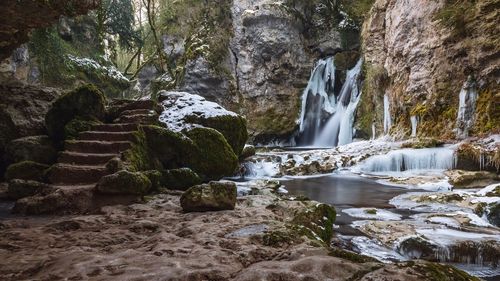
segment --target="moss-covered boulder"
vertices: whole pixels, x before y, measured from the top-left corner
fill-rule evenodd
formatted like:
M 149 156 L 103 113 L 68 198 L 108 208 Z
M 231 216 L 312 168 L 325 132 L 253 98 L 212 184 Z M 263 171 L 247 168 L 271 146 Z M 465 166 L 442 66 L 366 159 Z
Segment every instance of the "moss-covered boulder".
M 195 172 L 204 180 L 217 180 L 223 177 L 232 175 L 237 168 L 238 164 L 238 159 L 223 135 L 214 129 L 202 127 L 195 127 L 185 131 L 184 133 L 177 132 L 164 128 L 156 126 L 143 126 L 141 130 L 144 133 L 148 148 L 149 153 L 157 157 L 166 169 L 175 169 L 185 167 L 191 168 Z
M 296 213 L 292 221 L 293 224 L 297 225 L 302 232 L 309 237 L 328 243 L 331 239 L 333 234 L 333 225 L 335 222 L 336 217 L 336 213 L 335 208 L 327 204 L 322 204 L 318 203 L 315 205 L 310 207 Z
M 86 85 L 78 88 L 63 95 L 54 102 L 45 117 L 45 123 L 47 128 L 48 134 L 54 141 L 59 142 L 63 140 L 65 136 L 65 127 L 69 122 L 78 117 L 84 120 L 102 120 L 105 115 L 105 96 L 94 86 L 90 85 Z
M 250 157 L 254 156 L 256 154 L 256 150 L 255 146 L 251 145 L 246 145 L 248 146 L 245 146 L 242 152 L 239 157 L 241 161 L 242 160 L 243 160 Z
M 231 147 L 221 133 L 214 129 L 208 128 L 193 128 L 185 133 L 193 142 L 196 148 L 195 152 L 187 160 L 188 166 L 204 178 L 210 180 L 219 179 L 225 176 L 233 175 L 238 167 L 238 158 Z
M 489 206 L 487 217 L 490 223 L 498 227 L 500 227 L 500 203 L 495 203 L 497 204 L 493 204 L 490 208 Z
M 151 150 L 167 169 L 183 167 L 183 165 L 196 151 L 196 147 L 193 141 L 186 136 L 179 132 L 175 132 L 171 130 L 162 127 L 150 125 L 151 126 L 141 126 L 141 130 L 144 134 L 147 145 Z
M 75 139 L 78 137 L 81 132 L 87 131 L 91 131 L 94 126 L 103 123 L 98 120 L 92 117 L 82 117 L 78 116 L 72 120 L 67 123 L 64 127 L 64 139 L 70 140 Z
M 236 155 L 240 155 L 248 138 L 247 128 L 246 120 L 241 116 L 233 112 L 226 110 L 216 103 L 208 101 L 203 97 L 183 92 L 173 92 L 161 91 L 159 94 L 159 99 L 162 103 L 164 110 L 159 120 L 170 129 L 174 131 L 182 131 L 197 125 L 215 129 L 222 134 L 233 150 Z
M 232 210 L 235 208 L 237 193 L 237 189 L 235 184 L 231 182 L 209 182 L 211 183 L 194 186 L 188 189 L 180 198 L 181 206 L 185 212 L 202 212 L 209 211 Z
M 186 190 L 191 187 L 197 185 L 201 184 L 202 182 L 201 178 L 193 171 L 189 168 L 182 168 L 178 169 L 164 170 L 161 176 L 161 182 L 162 186 L 164 186 L 169 189 L 178 190 Z
M 51 166 L 31 161 L 23 161 L 10 165 L 7 169 L 5 176 L 6 180 L 20 179 L 25 180 L 41 181 L 41 182 L 45 181 L 47 169 Z
M 100 193 L 109 194 L 132 195 L 143 195 L 147 193 L 151 188 L 152 184 L 150 180 L 147 176 L 142 173 L 138 172 L 131 172 L 123 170 L 114 174 L 106 176 L 101 178 L 96 187 Z
M 56 160 L 58 155 L 55 147 L 53 143 L 48 136 L 44 135 L 38 136 L 33 136 L 16 139 L 12 141 L 7 145 L 6 152 L 6 157 L 9 163 L 15 163 L 25 161 L 32 161 L 41 163 L 46 164 L 53 164 Z
M 151 190 L 154 191 L 158 191 L 162 185 L 161 182 L 162 177 L 162 173 L 160 171 L 154 170 L 148 170 L 150 171 L 145 171 L 141 173 L 148 178 L 150 180 L 151 184 Z
M 17 200 L 18 199 L 34 195 L 44 190 L 47 190 L 51 188 L 50 185 L 36 181 L 29 180 L 13 179 L 8 184 L 8 194 L 9 198 Z

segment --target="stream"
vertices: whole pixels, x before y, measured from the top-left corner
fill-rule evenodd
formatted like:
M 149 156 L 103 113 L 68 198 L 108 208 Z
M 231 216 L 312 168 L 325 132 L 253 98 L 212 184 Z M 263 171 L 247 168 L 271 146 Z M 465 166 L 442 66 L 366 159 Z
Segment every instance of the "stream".
M 500 269 L 493 263 L 486 262 L 482 250 L 463 252 L 460 243 L 480 243 L 473 247 L 481 249 L 491 241 L 500 242 L 499 229 L 490 225 L 467 208 L 440 202 L 417 203 L 418 208 L 414 208 L 413 203 L 409 198 L 413 196 L 453 193 L 443 177 L 443 173 L 449 162 L 449 149 L 435 150 L 424 149 L 417 151 L 417 155 L 412 155 L 413 150 L 393 150 L 385 156 L 375 156 L 362 161 L 361 168 L 371 167 L 376 173 L 369 175 L 360 172 L 360 165 L 339 169 L 335 172 L 322 175 L 304 175 L 300 176 L 272 175 L 285 163 L 284 159 L 304 158 L 302 152 L 308 153 L 306 149 L 291 148 L 272 151 L 257 155 L 255 164 L 249 166 L 252 171 L 247 171 L 251 179 L 246 180 L 277 179 L 290 196 L 304 196 L 312 200 L 333 205 L 337 212 L 337 218 L 334 226 L 336 235 L 332 242 L 336 245 L 377 259 L 384 262 L 406 261 L 419 258 L 452 264 L 461 269 L 486 280 L 500 280 Z M 423 170 L 409 171 L 388 171 L 384 177 L 381 166 L 399 166 L 398 161 L 402 161 L 407 166 L 412 165 L 412 161 L 419 165 L 432 167 L 427 171 Z M 402 184 L 390 184 L 382 181 L 399 175 L 407 178 L 427 176 L 428 183 L 418 185 Z M 419 245 L 406 249 L 402 242 L 417 237 L 422 237 L 434 247 L 429 255 Z M 450 215 L 464 215 L 471 223 L 464 225 L 450 224 Z M 463 196 L 473 196 L 478 190 L 459 190 Z M 415 232 L 405 232 L 408 228 Z M 394 236 L 393 241 L 386 237 Z M 373 236 L 370 229 L 375 229 Z M 323 153 L 327 150 L 317 150 Z

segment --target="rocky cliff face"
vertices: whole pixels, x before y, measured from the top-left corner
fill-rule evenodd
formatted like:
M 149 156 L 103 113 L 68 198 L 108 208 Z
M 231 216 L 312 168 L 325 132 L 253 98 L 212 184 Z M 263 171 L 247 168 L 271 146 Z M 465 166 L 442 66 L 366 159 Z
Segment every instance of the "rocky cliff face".
M 2 2 L 2 8 L 0 12 L 0 61 L 6 58 L 19 46 L 29 40 L 29 34 L 33 29 L 38 28 L 46 27 L 57 21 L 61 15 L 74 16 L 87 13 L 91 9 L 96 8 L 100 0 L 74 0 L 68 1 L 54 0 L 44 1 L 38 0 L 34 1 L 30 0 L 6 0 Z
M 500 50 L 498 38 L 499 28 L 498 23 L 499 1 L 436 1 L 430 0 L 414 1 L 392 0 L 377 0 L 364 24 L 362 36 L 366 78 L 364 103 L 360 116 L 366 120 L 375 119 L 380 130 L 382 126 L 382 115 L 369 114 L 371 112 L 382 112 L 381 105 L 384 93 L 389 96 L 391 116 L 395 125 L 392 130 L 393 135 L 409 136 L 410 116 L 415 116 L 421 121 L 416 133 L 421 136 L 453 137 L 459 102 L 459 94 L 462 86 L 470 76 L 479 88 L 479 93 L 473 134 L 493 132 L 499 130 L 499 114 Z

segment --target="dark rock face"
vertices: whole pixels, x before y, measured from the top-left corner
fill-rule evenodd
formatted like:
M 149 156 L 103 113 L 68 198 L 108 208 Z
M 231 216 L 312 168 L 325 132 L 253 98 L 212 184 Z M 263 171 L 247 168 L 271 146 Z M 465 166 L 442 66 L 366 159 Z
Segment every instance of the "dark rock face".
M 9 166 L 5 174 L 5 178 L 8 180 L 17 179 L 28 180 L 41 181 L 45 181 L 45 177 L 46 171 L 50 166 L 43 164 L 38 163 L 31 161 L 25 161 L 16 163 Z
M 14 49 L 29 40 L 29 34 L 33 29 L 45 27 L 57 21 L 61 15 L 70 16 L 74 16 L 84 14 L 98 6 L 100 0 L 72 0 L 68 1 L 54 0 L 45 1 L 17 0 L 6 0 L 2 2 L 2 8 L 0 11 L 0 61 L 10 56 Z
M 191 187 L 180 197 L 181 206 L 185 212 L 202 212 L 209 211 L 232 210 L 235 208 L 237 192 L 235 183 L 230 182 L 209 182 L 211 183 Z
M 60 95 L 60 91 L 52 88 L 10 83 L 8 84 L 0 84 L 0 178 L 3 176 L 6 166 L 17 159 L 7 159 L 6 147 L 11 141 L 15 139 L 29 136 L 46 134 L 44 119 L 45 114 L 47 113 L 52 102 Z M 41 162 L 42 159 L 23 159 L 26 160 L 33 160 Z
M 54 163 L 57 158 L 57 151 L 49 137 L 45 135 L 38 136 L 33 136 L 16 139 L 12 141 L 7 145 L 6 152 L 7 161 L 13 163 L 24 161 L 32 161 L 41 163 L 46 164 L 50 164 Z

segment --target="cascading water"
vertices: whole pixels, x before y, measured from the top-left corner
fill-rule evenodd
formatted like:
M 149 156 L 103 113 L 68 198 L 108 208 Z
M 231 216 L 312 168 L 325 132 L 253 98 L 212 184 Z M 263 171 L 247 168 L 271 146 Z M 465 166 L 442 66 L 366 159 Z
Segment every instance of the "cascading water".
M 360 77 L 362 62 L 361 58 L 354 68 L 348 71 L 346 81 L 343 86 L 339 95 L 335 112 L 325 125 L 319 136 L 315 139 L 314 144 L 315 146 L 330 147 L 347 144 L 352 142 L 354 131 L 353 127 L 356 109 L 361 96 L 360 87 Z
M 318 61 L 312 73 L 307 87 L 304 91 L 302 97 L 302 105 L 300 121 L 300 132 L 305 138 L 305 142 L 310 143 L 318 136 L 323 119 L 335 112 L 336 104 L 337 100 L 334 94 L 335 78 L 335 67 L 333 58 L 326 58 L 328 59 Z
M 451 148 L 443 147 L 445 148 L 410 149 L 404 149 L 392 151 L 384 155 L 377 155 L 369 158 L 359 166 L 360 170 L 364 172 L 399 172 L 411 170 L 445 170 L 454 168 L 455 156 L 455 151 Z
M 474 123 L 474 116 L 477 98 L 477 89 L 476 84 L 471 76 L 469 76 L 467 81 L 464 84 L 461 90 L 459 98 L 460 99 L 457 120 L 456 129 L 458 138 L 467 138 L 470 130 Z

